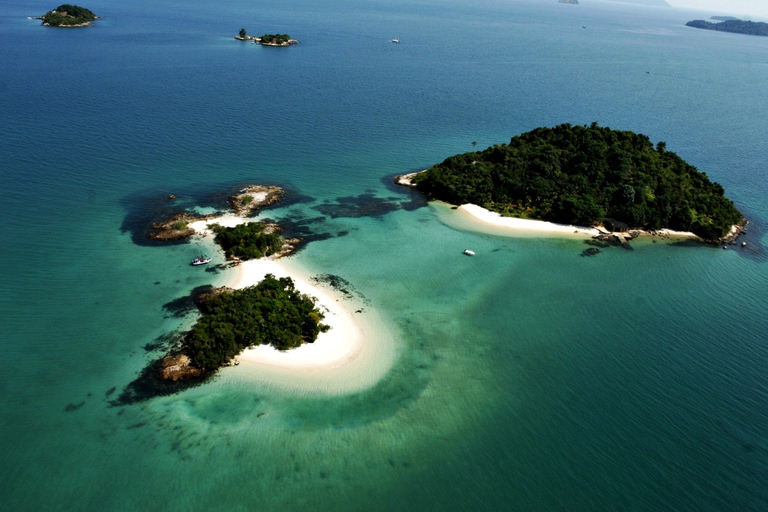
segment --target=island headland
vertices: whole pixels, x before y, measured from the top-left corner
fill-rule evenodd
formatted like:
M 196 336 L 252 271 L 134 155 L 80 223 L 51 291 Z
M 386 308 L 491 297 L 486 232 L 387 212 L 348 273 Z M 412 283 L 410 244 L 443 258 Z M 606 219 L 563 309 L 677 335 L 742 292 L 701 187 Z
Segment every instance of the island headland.
M 238 36 L 233 37 L 237 40 L 244 41 L 249 41 L 266 46 L 283 47 L 298 44 L 298 41 L 293 39 L 287 34 L 267 34 L 260 36 L 248 36 L 245 28 L 241 28 Z
M 758 22 L 746 21 L 734 18 L 729 18 L 716 23 L 710 22 L 703 20 L 693 20 L 686 23 L 686 26 L 702 29 L 750 35 L 764 36 L 768 36 L 768 23 L 762 22 Z M 711 19 L 719 19 L 717 16 Z
M 42 19 L 42 26 L 59 27 L 84 27 L 92 25 L 92 21 L 100 19 L 90 10 L 79 6 L 67 4 L 62 4 L 55 9 L 48 12 L 42 16 L 35 19 Z
M 546 221 L 548 226 L 533 224 L 544 231 L 552 231 L 554 225 L 562 226 L 561 231 L 595 236 L 633 232 L 680 232 L 714 243 L 730 243 L 746 225 L 744 217 L 724 195 L 724 189 L 674 153 L 666 150 L 666 143 L 660 142 L 654 147 L 646 135 L 600 127 L 595 122 L 590 126 L 559 125 L 553 128 L 540 128 L 512 138 L 510 143 L 492 146 L 483 151 L 455 155 L 427 170 L 398 177 L 396 183 L 413 187 L 432 198 L 456 205 L 477 205 L 463 208 L 476 213 L 479 206 L 501 219 L 513 218 L 517 228 L 529 221 Z M 493 216 L 479 215 L 488 221 Z

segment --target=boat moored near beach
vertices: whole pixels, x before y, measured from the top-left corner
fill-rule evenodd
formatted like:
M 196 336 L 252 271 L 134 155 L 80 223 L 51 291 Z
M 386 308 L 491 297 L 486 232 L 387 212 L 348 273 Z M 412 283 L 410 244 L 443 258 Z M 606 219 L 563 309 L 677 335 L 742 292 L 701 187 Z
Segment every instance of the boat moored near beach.
M 203 265 L 208 263 L 212 261 L 212 258 L 205 256 L 200 255 L 202 256 L 196 257 L 192 260 L 191 265 L 195 266 L 199 265 Z
M 475 252 L 469 249 L 467 249 L 463 251 L 464 254 L 470 256 L 474 256 L 475 254 Z

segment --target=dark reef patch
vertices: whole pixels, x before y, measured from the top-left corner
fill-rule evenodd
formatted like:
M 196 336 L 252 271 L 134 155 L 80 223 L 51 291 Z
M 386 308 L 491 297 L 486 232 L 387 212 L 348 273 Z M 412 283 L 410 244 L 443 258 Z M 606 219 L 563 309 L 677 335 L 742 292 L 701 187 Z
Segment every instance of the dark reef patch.
M 365 300 L 364 295 L 355 289 L 349 281 L 337 275 L 331 274 L 319 274 L 310 278 L 310 281 L 316 284 L 323 284 L 343 294 L 345 299 L 351 299 L 357 296 L 364 300 Z
M 149 400 L 153 398 L 172 395 L 208 382 L 211 376 L 198 379 L 181 380 L 175 381 L 165 380 L 160 377 L 162 363 L 161 359 L 150 364 L 144 368 L 136 379 L 127 385 L 116 399 L 109 402 L 110 406 L 117 407 L 135 404 Z
M 264 219 L 268 222 L 278 223 L 282 230 L 282 236 L 286 239 L 302 239 L 293 252 L 295 253 L 302 249 L 311 242 L 324 240 L 339 236 L 329 232 L 316 229 L 318 224 L 325 222 L 325 217 L 319 216 L 318 217 L 300 218 L 288 218 L 276 220 L 270 219 Z
M 328 201 L 313 208 L 331 218 L 346 218 L 379 217 L 398 210 L 412 211 L 427 205 L 424 195 L 407 190 L 410 197 L 403 201 L 402 196 L 380 198 L 369 192 L 354 196 L 338 197 L 335 202 Z
M 182 332 L 178 330 L 162 334 L 159 336 L 152 342 L 145 344 L 142 348 L 147 352 L 162 351 L 166 352 L 176 345 L 182 334 Z
M 77 404 L 71 403 L 68 404 L 64 409 L 65 412 L 73 412 L 78 410 L 84 406 L 85 405 L 85 401 L 81 401 L 81 402 Z
M 196 310 L 197 310 L 199 297 L 204 294 L 212 292 L 215 288 L 211 285 L 203 285 L 193 289 L 190 294 L 165 303 L 162 308 L 165 313 L 165 318 L 182 318 Z

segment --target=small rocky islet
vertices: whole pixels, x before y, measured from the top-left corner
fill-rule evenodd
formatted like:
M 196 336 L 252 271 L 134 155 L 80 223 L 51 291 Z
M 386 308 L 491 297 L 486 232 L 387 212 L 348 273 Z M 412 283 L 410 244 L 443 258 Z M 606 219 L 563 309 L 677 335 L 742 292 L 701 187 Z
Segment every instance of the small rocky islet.
M 101 19 L 92 12 L 86 8 L 75 5 L 63 4 L 48 12 L 42 16 L 34 19 L 41 19 L 43 26 L 56 27 L 84 27 L 91 26 L 93 21 Z
M 242 41 L 248 41 L 265 46 L 283 47 L 298 44 L 297 40 L 293 39 L 287 34 L 265 34 L 261 36 L 248 36 L 245 28 L 241 28 L 239 34 L 233 38 L 237 40 Z

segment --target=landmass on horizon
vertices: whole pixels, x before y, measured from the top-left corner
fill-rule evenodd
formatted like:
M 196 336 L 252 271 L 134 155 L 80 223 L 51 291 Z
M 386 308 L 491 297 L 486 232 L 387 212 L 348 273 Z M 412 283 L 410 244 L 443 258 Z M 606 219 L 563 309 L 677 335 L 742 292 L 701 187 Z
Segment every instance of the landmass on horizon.
M 90 10 L 79 6 L 67 4 L 62 4 L 55 9 L 48 12 L 40 18 L 43 21 L 42 26 L 61 27 L 83 27 L 92 25 L 92 21 L 100 19 Z
M 724 189 L 674 153 L 666 150 L 666 143 L 660 142 L 654 147 L 647 136 L 629 131 L 612 130 L 593 123 L 589 126 L 560 125 L 553 128 L 541 128 L 513 137 L 510 143 L 492 146 L 482 151 L 455 155 L 425 171 L 410 176 L 403 184 L 410 184 L 430 197 L 456 205 L 475 204 L 505 216 L 539 220 L 574 226 L 619 226 L 621 232 L 633 228 L 653 231 L 665 229 L 693 233 L 706 241 L 719 242 L 725 237 L 736 238 L 745 222 L 744 217 L 724 195 Z
M 693 20 L 686 23 L 686 26 L 694 28 L 734 33 L 761 36 L 768 36 L 768 23 L 762 22 L 757 22 L 747 21 L 733 18 L 731 19 L 726 19 L 717 23 L 714 23 L 703 20 Z M 716 17 L 711 18 L 716 20 Z

